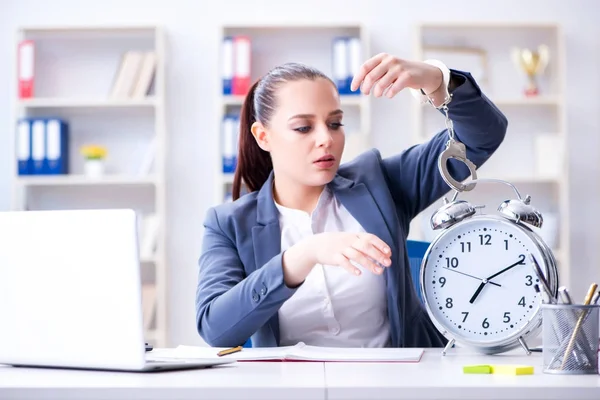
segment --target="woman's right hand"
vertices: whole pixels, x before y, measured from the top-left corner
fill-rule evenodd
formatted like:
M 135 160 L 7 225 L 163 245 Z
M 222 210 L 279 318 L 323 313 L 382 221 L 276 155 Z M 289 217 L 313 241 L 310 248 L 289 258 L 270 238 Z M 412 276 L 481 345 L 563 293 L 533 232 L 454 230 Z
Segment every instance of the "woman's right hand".
M 311 236 L 286 250 L 283 256 L 283 270 L 285 283 L 292 288 L 301 284 L 316 264 L 333 265 L 341 267 L 355 275 L 360 275 L 362 271 L 353 264 L 357 264 L 377 274 L 382 274 L 385 267 L 389 267 L 391 263 L 391 248 L 377 236 L 367 233 L 335 232 L 327 232 Z
M 352 264 L 357 264 L 371 271 L 376 274 L 382 274 L 385 267 L 391 266 L 391 251 L 389 246 L 385 242 L 375 235 L 367 233 L 335 232 L 327 232 L 312 236 L 311 240 L 316 263 L 327 265 L 333 265 L 341 267 L 355 275 L 361 275 L 361 270 Z

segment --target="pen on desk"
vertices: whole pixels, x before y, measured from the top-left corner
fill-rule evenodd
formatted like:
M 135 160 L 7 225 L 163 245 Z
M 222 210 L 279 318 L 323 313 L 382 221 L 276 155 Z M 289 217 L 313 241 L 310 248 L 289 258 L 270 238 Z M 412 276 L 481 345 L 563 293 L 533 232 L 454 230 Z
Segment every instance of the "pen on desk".
M 576 324 L 567 347 L 564 353 L 563 357 L 563 361 L 561 365 L 562 370 L 566 365 L 578 334 L 582 324 L 585 318 L 587 313 L 583 312 L 579 317 Z M 596 291 L 598 287 L 597 283 L 592 283 L 586 295 L 583 305 L 587 306 L 591 303 Z
M 239 346 L 219 351 L 217 354 L 219 357 L 227 355 L 238 352 L 242 350 L 242 346 Z

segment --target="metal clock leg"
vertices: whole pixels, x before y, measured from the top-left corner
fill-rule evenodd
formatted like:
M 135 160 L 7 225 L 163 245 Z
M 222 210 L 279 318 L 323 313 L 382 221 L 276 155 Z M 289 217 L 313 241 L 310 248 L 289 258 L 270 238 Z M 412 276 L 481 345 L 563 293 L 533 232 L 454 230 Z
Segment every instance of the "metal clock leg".
M 447 344 L 443 350 L 442 353 L 443 356 L 445 356 L 449 349 L 454 345 L 455 341 L 455 339 L 451 339 Z
M 530 355 L 531 353 L 531 351 L 525 341 L 522 337 L 519 337 L 518 341 L 525 351 L 527 355 Z

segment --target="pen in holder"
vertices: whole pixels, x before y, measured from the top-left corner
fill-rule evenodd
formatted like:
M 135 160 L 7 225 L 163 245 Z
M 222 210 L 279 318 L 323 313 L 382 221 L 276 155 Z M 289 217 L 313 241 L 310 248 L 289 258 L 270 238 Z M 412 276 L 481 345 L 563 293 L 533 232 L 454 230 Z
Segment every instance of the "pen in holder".
M 599 324 L 599 315 L 600 305 L 560 304 L 542 304 L 543 316 L 543 352 L 544 372 L 555 374 L 598 374 L 598 350 L 600 333 Z

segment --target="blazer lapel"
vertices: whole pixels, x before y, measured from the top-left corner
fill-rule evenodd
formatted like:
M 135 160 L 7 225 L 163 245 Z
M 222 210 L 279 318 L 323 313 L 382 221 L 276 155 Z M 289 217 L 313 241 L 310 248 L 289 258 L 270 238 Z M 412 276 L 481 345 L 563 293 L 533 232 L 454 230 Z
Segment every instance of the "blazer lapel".
M 394 243 L 391 233 L 385 218 L 369 190 L 364 183 L 360 183 L 356 184 L 352 181 L 343 177 L 336 175 L 335 179 L 329 184 L 336 197 L 353 216 L 363 227 L 367 232 L 375 235 L 389 245 L 392 250 L 396 249 L 396 243 Z
M 267 181 L 261 188 L 257 197 L 257 225 L 252 228 L 252 235 L 255 264 L 257 269 L 264 265 L 281 251 L 281 233 L 278 216 L 278 211 L 274 203 L 272 191 L 273 177 L 273 171 Z M 276 313 L 269 319 L 269 324 L 275 338 L 276 345 L 279 346 L 279 327 L 278 314 Z

